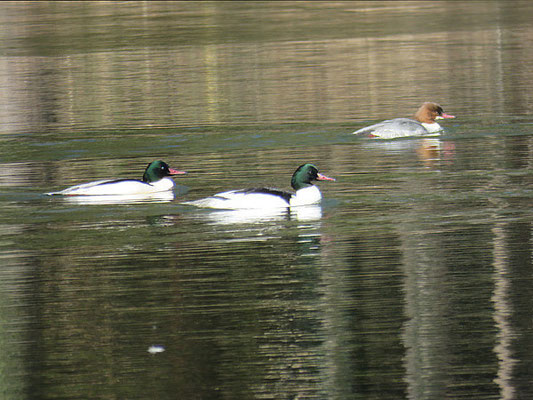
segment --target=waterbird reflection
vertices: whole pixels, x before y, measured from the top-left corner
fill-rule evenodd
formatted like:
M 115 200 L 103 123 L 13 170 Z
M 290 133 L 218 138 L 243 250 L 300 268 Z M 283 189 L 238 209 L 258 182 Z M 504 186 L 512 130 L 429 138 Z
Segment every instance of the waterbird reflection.
M 432 167 L 435 162 L 440 161 L 449 161 L 454 159 L 455 153 L 455 142 L 432 137 L 426 137 L 418 139 L 398 139 L 383 141 L 369 141 L 364 143 L 363 147 L 373 151 L 394 154 L 408 152 L 415 152 L 420 160 L 428 167 Z
M 295 207 L 289 208 L 253 209 L 212 210 L 201 210 L 193 216 L 199 219 L 202 219 L 211 224 L 222 225 L 245 224 L 260 224 L 270 222 L 295 220 L 296 221 L 318 221 L 322 216 L 322 210 L 320 205 L 315 204 L 311 205 Z
M 236 242 L 261 242 L 278 239 L 283 235 L 292 235 L 287 233 L 286 228 L 297 228 L 292 231 L 295 239 L 300 242 L 302 238 L 307 238 L 311 237 L 320 239 L 321 233 L 320 229 L 321 225 L 322 210 L 320 205 L 313 205 L 288 208 L 275 208 L 266 210 L 254 209 L 224 210 L 213 210 L 201 209 L 187 215 L 191 218 L 205 223 L 213 229 L 216 234 L 216 238 L 213 242 L 231 243 Z M 310 250 L 310 254 L 315 254 L 316 250 Z
M 69 204 L 84 205 L 101 205 L 124 204 L 153 203 L 164 203 L 171 202 L 175 197 L 174 191 L 167 191 L 165 192 L 151 193 L 147 194 L 125 195 L 111 195 L 89 196 L 63 196 L 59 198 L 62 201 Z

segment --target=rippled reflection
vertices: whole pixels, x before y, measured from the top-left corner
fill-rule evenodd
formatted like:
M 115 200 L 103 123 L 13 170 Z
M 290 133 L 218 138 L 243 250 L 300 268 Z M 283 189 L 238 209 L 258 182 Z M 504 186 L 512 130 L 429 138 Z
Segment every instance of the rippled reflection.
M 200 210 L 195 213 L 195 217 L 202 219 L 214 224 L 228 225 L 233 224 L 255 224 L 269 222 L 293 220 L 298 221 L 318 221 L 322 216 L 322 209 L 320 205 L 310 205 L 288 208 L 249 209 L 227 210 Z
M 165 191 L 167 192 L 162 192 L 146 194 L 128 195 L 110 195 L 88 196 L 55 196 L 53 200 L 59 201 L 70 204 L 85 205 L 98 205 L 125 204 L 148 203 L 164 203 L 174 201 L 175 196 L 173 191 Z

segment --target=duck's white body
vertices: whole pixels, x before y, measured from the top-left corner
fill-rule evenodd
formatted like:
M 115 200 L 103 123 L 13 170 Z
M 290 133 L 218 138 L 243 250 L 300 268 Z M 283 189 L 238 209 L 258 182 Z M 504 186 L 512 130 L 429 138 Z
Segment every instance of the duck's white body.
M 389 139 L 412 136 L 421 136 L 439 133 L 443 128 L 437 123 L 423 123 L 407 118 L 395 118 L 397 119 L 388 120 L 366 127 L 354 132 L 357 135 L 366 135 L 372 137 L 378 137 L 384 139 Z
M 166 177 L 154 182 L 150 183 L 132 179 L 120 179 L 116 180 L 110 179 L 91 182 L 70 187 L 61 191 L 48 193 L 46 194 L 53 195 L 80 196 L 99 196 L 122 195 L 142 195 L 168 191 L 174 188 L 174 181 L 170 178 Z
M 454 116 L 444 113 L 441 106 L 435 103 L 426 102 L 421 106 L 415 115 L 415 119 L 405 118 L 397 118 L 385 121 L 357 130 L 352 134 L 373 138 L 390 139 L 413 136 L 420 136 L 438 134 L 444 129 L 435 121 L 437 119 L 454 118 Z
M 293 194 L 273 189 L 260 189 L 234 190 L 218 193 L 213 196 L 186 203 L 194 206 L 217 209 L 262 209 L 283 208 L 307 205 L 319 203 L 322 197 L 319 188 L 313 185 L 298 190 Z

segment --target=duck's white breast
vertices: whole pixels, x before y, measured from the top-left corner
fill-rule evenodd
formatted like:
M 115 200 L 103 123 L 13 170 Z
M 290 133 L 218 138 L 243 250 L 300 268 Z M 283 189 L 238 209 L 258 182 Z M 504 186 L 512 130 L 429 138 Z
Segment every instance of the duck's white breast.
M 442 131 L 442 127 L 436 122 L 432 123 L 422 123 L 422 125 L 428 132 L 429 133 L 436 133 Z
M 292 197 L 290 201 L 290 206 L 299 206 L 315 204 L 319 202 L 322 198 L 320 190 L 317 186 L 314 185 L 298 190 Z

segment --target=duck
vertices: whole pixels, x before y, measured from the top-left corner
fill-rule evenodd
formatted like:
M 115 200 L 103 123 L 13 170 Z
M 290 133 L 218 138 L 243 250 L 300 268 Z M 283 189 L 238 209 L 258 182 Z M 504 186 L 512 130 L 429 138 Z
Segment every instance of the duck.
M 322 174 L 318 170 L 316 166 L 310 163 L 306 163 L 299 166 L 291 177 L 291 185 L 295 192 L 293 193 L 273 188 L 263 187 L 225 191 L 206 198 L 183 203 L 203 208 L 222 209 L 230 210 L 233 209 L 261 209 L 284 208 L 309 205 L 319 203 L 322 197 L 320 191 L 317 186 L 313 185 L 312 181 L 335 181 L 335 179 Z
M 432 102 L 424 102 L 414 115 L 414 119 L 406 118 L 399 118 L 388 120 L 357 130 L 352 134 L 371 138 L 390 139 L 404 137 L 437 134 L 442 131 L 442 127 L 435 121 L 438 119 L 450 119 L 455 118 L 455 116 L 445 113 L 443 109 L 439 104 Z
M 175 182 L 169 177 L 175 175 L 186 174 L 186 172 L 170 168 L 168 164 L 160 160 L 151 162 L 145 169 L 142 180 L 134 179 L 105 179 L 73 186 L 57 192 L 50 192 L 45 194 L 50 195 L 77 196 L 114 196 L 121 195 L 125 196 L 138 195 L 145 195 L 162 192 L 169 191 L 174 188 Z

